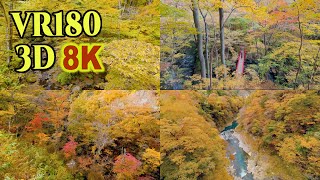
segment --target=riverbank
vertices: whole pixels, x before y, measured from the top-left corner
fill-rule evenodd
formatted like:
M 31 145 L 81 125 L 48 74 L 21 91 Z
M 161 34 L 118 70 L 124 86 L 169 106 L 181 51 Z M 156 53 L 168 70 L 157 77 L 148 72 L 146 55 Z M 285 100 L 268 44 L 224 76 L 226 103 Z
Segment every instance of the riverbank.
M 228 142 L 229 146 L 228 147 L 228 152 L 227 156 L 228 156 L 231 162 L 230 166 L 228 168 L 228 172 L 233 176 L 235 180 L 247 179 L 245 176 L 252 174 L 253 179 L 256 180 L 264 179 L 267 177 L 265 173 L 268 168 L 268 159 L 264 155 L 262 159 L 261 157 L 249 144 L 244 136 L 238 132 L 232 129 L 232 130 L 228 130 L 221 133 L 221 137 Z M 240 167 L 240 171 L 244 171 L 240 173 L 239 172 L 239 166 L 242 166 L 242 163 L 247 167 L 241 169 L 241 167 Z M 241 154 L 240 161 L 236 159 L 239 158 L 239 154 Z M 234 146 L 238 144 L 238 148 Z M 244 153 L 238 151 L 242 151 L 243 149 Z M 245 161 L 246 162 L 241 162 L 241 160 Z M 240 174 L 241 177 L 239 177 L 239 173 Z M 231 131 L 231 133 L 227 132 Z
M 248 155 L 247 160 L 247 169 L 249 174 L 250 172 L 253 176 L 254 180 L 261 180 L 266 178 L 267 177 L 266 173 L 269 166 L 269 164 L 268 157 L 260 154 L 258 148 L 254 147 L 254 143 L 256 140 L 243 132 L 244 130 L 240 127 L 242 126 L 238 126 L 235 130 L 233 134 L 234 137 L 238 139 L 239 143 L 239 147 L 243 149 Z M 238 114 L 238 120 L 243 114 L 243 112 L 247 109 L 244 107 L 242 108 L 241 108 Z M 240 91 L 245 98 L 249 96 L 250 95 L 250 91 Z
M 241 148 L 240 143 L 238 139 L 234 134 L 235 133 L 235 129 L 238 125 L 238 124 L 235 120 L 231 125 L 227 126 L 220 134 L 221 138 L 225 140 L 228 144 L 227 149 L 227 154 L 226 154 L 230 161 L 230 166 L 229 164 L 228 170 L 229 174 L 233 176 L 234 179 L 250 180 L 254 180 L 252 173 L 249 172 L 247 166 L 247 162 L 248 154 Z
M 241 132 L 235 131 L 233 135 L 239 140 L 239 147 L 241 148 L 249 155 L 247 161 L 247 168 L 249 173 L 252 173 L 254 179 L 257 180 L 261 180 L 266 178 L 266 173 L 265 173 L 268 168 L 268 158 L 264 156 L 261 157 L 257 151 L 255 151 L 253 147 L 251 147 L 249 141 L 248 143 L 248 138 L 245 137 L 245 135 L 242 135 Z
M 295 164 L 291 164 L 283 160 L 275 151 L 271 151 L 268 147 L 262 146 L 263 143 L 261 138 L 257 136 L 253 136 L 247 133 L 246 125 L 242 123 L 243 116 L 246 109 L 246 105 L 240 109 L 236 121 L 228 123 L 225 127 L 220 129 L 222 138 L 228 143 L 227 156 L 231 162 L 228 168 L 228 173 L 236 179 L 247 180 L 247 175 L 251 175 L 253 180 L 277 180 L 281 179 L 286 180 L 293 180 L 291 179 L 300 180 L 307 179 L 302 173 L 301 175 L 301 170 Z M 248 97 L 251 91 L 239 91 L 244 98 Z
M 233 135 L 235 137 L 239 140 L 239 147 L 243 149 L 248 155 L 247 161 L 247 165 L 248 173 L 252 173 L 254 180 L 267 180 L 265 179 L 276 180 L 280 179 L 287 180 L 293 180 L 291 179 L 300 180 L 306 179 L 301 173 L 299 169 L 295 166 L 286 162 L 284 162 L 281 158 L 276 155 L 271 155 L 271 152 L 260 148 L 256 145 L 258 140 L 245 133 L 241 128 L 240 125 L 235 131 Z

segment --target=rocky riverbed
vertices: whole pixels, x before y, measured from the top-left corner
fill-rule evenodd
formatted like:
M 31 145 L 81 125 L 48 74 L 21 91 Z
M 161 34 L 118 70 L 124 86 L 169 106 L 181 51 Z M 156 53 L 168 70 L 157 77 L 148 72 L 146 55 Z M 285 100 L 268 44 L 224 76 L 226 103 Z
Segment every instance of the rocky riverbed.
M 257 152 L 254 151 L 246 141 L 244 136 L 240 133 L 235 130 L 238 124 L 235 120 L 231 125 L 226 127 L 221 133 L 221 137 L 228 142 L 227 151 L 227 156 L 230 160 L 231 163 L 228 169 L 229 173 L 233 175 L 236 180 L 260 180 L 265 179 L 265 170 L 267 166 L 267 159 L 259 157 Z
M 258 155 L 258 152 L 255 152 L 248 142 L 246 142 L 245 137 L 238 132 L 235 131 L 233 134 L 234 137 L 239 140 L 239 147 L 248 154 L 247 161 L 247 168 L 248 172 L 252 174 L 254 180 L 261 180 L 266 179 L 266 174 L 265 174 L 267 167 L 267 161 L 268 163 L 267 157 L 262 156 Z

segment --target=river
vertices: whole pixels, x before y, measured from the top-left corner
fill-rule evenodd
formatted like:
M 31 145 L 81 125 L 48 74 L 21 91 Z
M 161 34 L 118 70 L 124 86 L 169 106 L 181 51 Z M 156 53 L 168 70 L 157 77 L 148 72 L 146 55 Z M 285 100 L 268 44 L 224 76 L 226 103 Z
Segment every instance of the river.
M 225 127 L 225 128 L 221 133 L 222 138 L 227 141 L 228 144 L 227 149 L 227 156 L 230 160 L 232 169 L 233 169 L 233 175 L 235 179 L 249 180 L 253 180 L 253 176 L 252 173 L 248 173 L 247 163 L 248 155 L 239 145 L 239 139 L 235 136 L 234 135 L 234 130 L 238 125 L 239 124 L 235 121 L 229 126 Z

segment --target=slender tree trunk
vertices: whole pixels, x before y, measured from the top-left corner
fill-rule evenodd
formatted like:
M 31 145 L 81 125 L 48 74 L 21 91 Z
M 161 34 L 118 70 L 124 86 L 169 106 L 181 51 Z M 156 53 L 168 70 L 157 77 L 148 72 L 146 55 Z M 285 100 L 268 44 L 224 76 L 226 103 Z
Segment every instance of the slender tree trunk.
M 209 73 L 210 83 L 209 88 L 211 91 L 212 87 L 213 70 L 213 61 L 214 57 L 216 58 L 217 66 L 219 66 L 219 56 L 217 47 L 216 42 L 216 28 L 214 19 L 211 13 L 209 13 L 211 17 L 212 21 L 213 29 L 213 46 L 210 51 L 210 61 L 209 70 L 210 68 Z
M 121 0 L 118 0 L 118 7 L 120 11 L 119 17 L 117 21 L 118 27 L 118 38 L 120 41 L 121 37 L 121 32 L 120 34 L 121 31 L 120 20 L 122 17 L 122 11 Z
M 267 44 L 266 33 L 263 34 L 264 48 L 264 54 L 266 57 L 267 53 Z
M 7 35 L 8 33 L 7 45 L 7 49 L 10 54 L 8 55 L 7 64 L 9 65 L 12 59 L 12 58 L 11 52 L 13 48 L 12 45 L 13 47 L 12 43 L 13 45 L 12 40 L 12 33 L 13 35 L 12 27 L 12 23 L 11 18 L 8 18 L 8 30 L 6 31 L 8 31 Z M 10 1 L 9 6 L 9 7 L 10 12 L 13 8 L 13 3 L 14 2 Z
M 216 45 L 216 39 L 214 39 L 213 47 L 211 48 L 210 55 L 210 62 L 209 69 L 210 67 L 209 75 L 210 81 L 209 90 L 213 89 L 212 88 L 212 84 L 213 72 L 213 60 L 215 56 L 217 63 L 219 63 L 218 52 Z
M 198 55 L 200 60 L 201 68 L 201 78 L 206 78 L 206 67 L 205 58 L 203 54 L 203 38 L 202 31 L 200 23 L 199 10 L 198 1 L 196 0 L 192 0 L 193 11 L 193 15 L 195 27 L 197 31 L 197 43 Z
M 8 18 L 6 10 L 4 5 L 3 2 L 0 2 L 0 7 L 2 10 L 2 11 L 4 14 L 5 19 L 6 23 L 6 47 L 8 55 L 7 56 L 7 65 L 9 65 L 11 61 L 12 57 L 11 55 L 12 47 L 12 24 L 10 18 Z M 11 11 L 12 9 L 12 5 L 13 7 L 12 1 L 10 1 L 9 8 Z
M 174 38 L 175 34 L 175 29 L 173 29 L 172 32 L 172 46 L 171 57 L 171 61 L 172 65 L 174 62 L 175 48 L 175 36 Z
M 207 71 L 206 70 L 207 76 L 208 79 L 209 77 L 210 72 L 209 74 L 210 67 L 208 66 L 210 66 L 209 63 L 209 29 L 208 24 L 206 20 L 207 16 L 207 12 L 205 15 L 201 10 L 200 8 L 201 17 L 202 16 L 205 28 L 205 59 Z
M 229 48 L 227 47 L 225 47 L 225 59 L 229 59 Z
M 256 57 L 254 58 L 259 59 L 259 53 L 258 44 L 258 40 L 256 38 L 256 45 L 255 43 L 256 47 Z
M 299 64 L 295 79 L 294 89 L 296 89 L 298 86 L 298 81 L 299 73 L 301 72 L 302 66 L 302 53 L 301 55 L 303 44 L 303 33 L 302 24 L 300 18 L 300 11 L 298 7 L 298 23 L 299 27 L 300 39 L 300 44 L 298 53 L 299 59 Z
M 224 77 L 225 79 L 227 75 L 226 70 L 226 66 L 225 53 L 225 49 L 224 32 L 224 10 L 223 8 L 219 8 L 219 15 L 220 31 L 220 37 L 221 53 L 221 61 L 223 64 L 225 68 L 224 73 Z
M 219 59 L 219 55 L 217 45 L 217 41 L 215 38 L 214 43 L 215 57 L 216 59 L 217 65 L 218 67 L 220 63 Z
M 216 32 L 214 18 L 213 21 L 213 26 L 214 32 L 213 47 L 215 52 L 215 56 L 217 64 L 218 67 L 220 63 L 219 58 L 218 50 L 217 45 L 217 41 L 216 36 L 217 36 Z
M 173 28 L 172 33 L 172 45 L 171 58 L 171 62 L 173 65 L 175 58 L 174 60 L 174 56 L 176 52 L 175 47 L 175 45 L 176 41 L 175 43 L 176 36 L 175 38 L 176 32 L 176 30 L 177 29 Z M 175 23 L 177 22 L 176 13 L 175 11 L 173 15 L 174 17 L 174 23 Z M 177 8 L 177 4 L 175 4 L 176 9 Z
M 216 27 L 215 22 L 213 17 L 211 13 L 210 14 L 212 20 L 213 30 L 213 36 L 214 36 L 213 40 L 213 44 L 214 52 L 217 64 L 218 67 L 220 62 L 219 60 L 219 57 L 217 45 L 217 41 L 216 36 L 217 38 Z
M 212 90 L 212 75 L 213 71 L 212 70 L 213 62 L 214 52 L 214 48 L 212 48 L 210 53 L 210 57 L 209 70 L 209 77 L 210 79 L 209 90 Z
M 209 74 L 210 69 L 209 60 L 209 32 L 208 25 L 205 21 L 205 37 L 206 35 L 205 42 L 205 46 L 206 56 L 205 56 L 207 64 L 207 71 L 208 71 L 207 73 L 209 79 L 209 76 L 210 72 Z

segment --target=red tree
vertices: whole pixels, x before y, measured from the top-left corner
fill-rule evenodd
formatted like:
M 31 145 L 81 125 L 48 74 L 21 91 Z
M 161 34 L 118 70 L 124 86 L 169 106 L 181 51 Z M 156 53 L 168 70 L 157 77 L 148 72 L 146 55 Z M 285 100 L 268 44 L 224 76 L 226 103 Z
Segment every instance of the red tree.
M 66 143 L 63 148 L 64 153 L 66 158 L 70 158 L 68 157 L 75 155 L 76 153 L 76 148 L 78 144 L 79 143 L 75 142 L 73 137 L 71 136 L 69 136 L 69 142 Z
M 35 115 L 34 119 L 30 121 L 26 127 L 27 130 L 30 131 L 34 131 L 34 130 L 42 128 L 43 122 L 49 121 L 48 120 L 48 119 L 45 115 L 44 113 L 39 113 L 35 114 Z
M 123 155 L 119 155 L 119 156 L 115 158 L 115 164 L 114 162 L 113 172 L 114 172 L 121 176 L 128 178 L 132 178 L 136 175 L 138 174 L 138 168 L 140 167 L 141 163 L 141 162 L 132 155 L 129 153 L 127 153 Z

